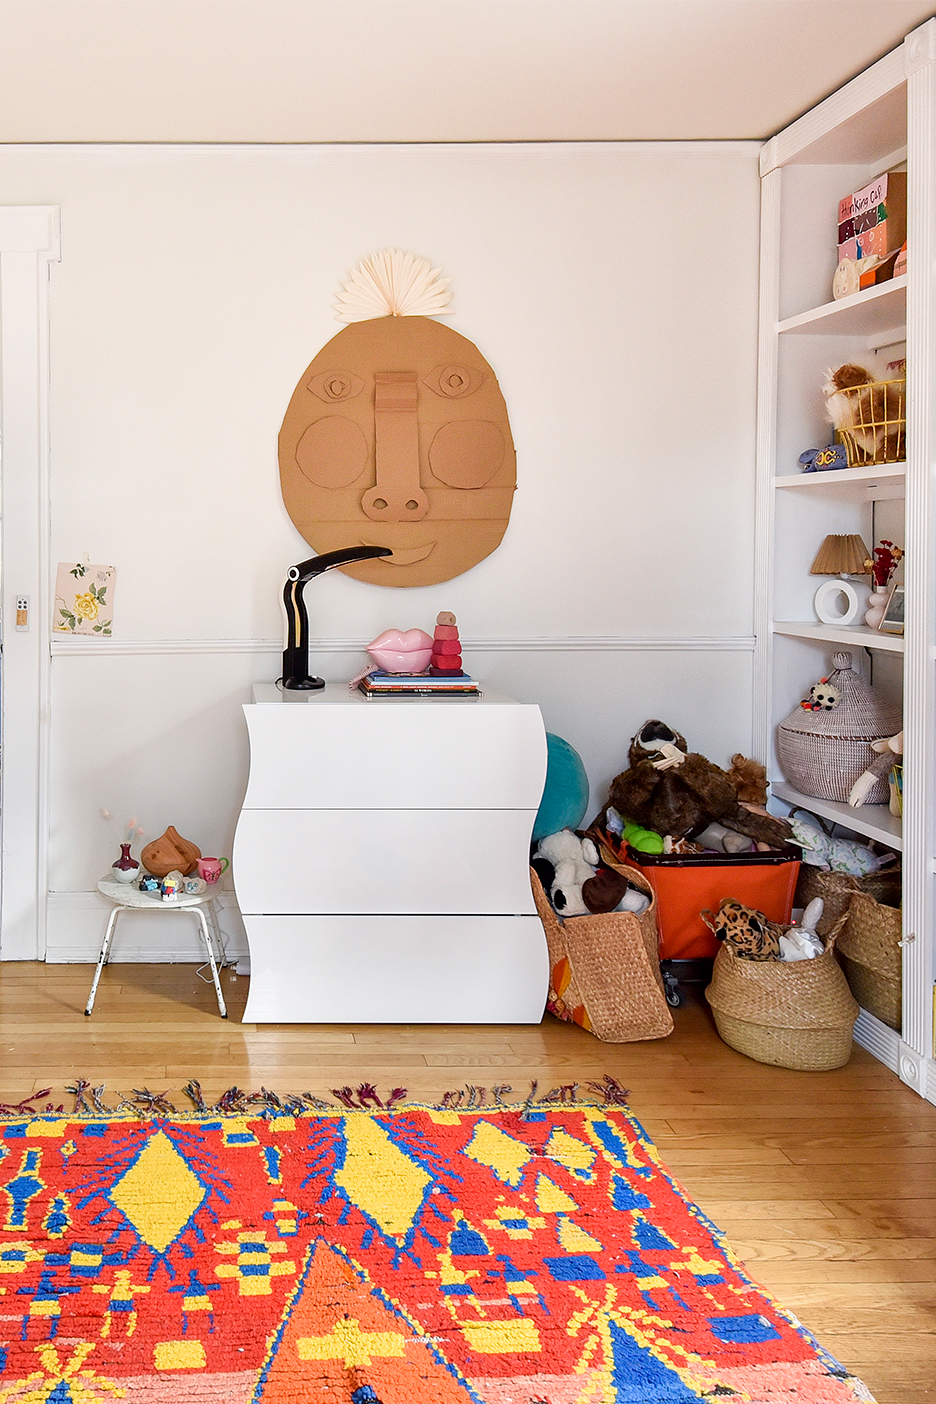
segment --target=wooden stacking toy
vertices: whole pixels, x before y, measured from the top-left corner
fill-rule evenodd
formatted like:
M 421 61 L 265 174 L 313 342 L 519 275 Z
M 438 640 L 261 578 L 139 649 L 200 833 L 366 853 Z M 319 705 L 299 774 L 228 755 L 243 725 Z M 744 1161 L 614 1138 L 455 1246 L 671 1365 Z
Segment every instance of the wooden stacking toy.
M 430 664 L 430 673 L 439 676 L 448 676 L 462 674 L 462 659 L 460 642 L 455 615 L 449 612 L 440 612 L 437 617 L 433 640 L 433 646 Z

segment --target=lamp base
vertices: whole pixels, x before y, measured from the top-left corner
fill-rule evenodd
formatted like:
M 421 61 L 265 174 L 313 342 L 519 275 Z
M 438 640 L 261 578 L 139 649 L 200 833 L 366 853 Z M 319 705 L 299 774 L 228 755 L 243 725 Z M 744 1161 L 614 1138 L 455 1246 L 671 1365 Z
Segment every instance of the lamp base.
M 324 679 L 309 677 L 303 678 L 292 678 L 283 680 L 283 688 L 286 690 L 301 690 L 306 691 L 321 690 L 325 688 L 326 684 Z

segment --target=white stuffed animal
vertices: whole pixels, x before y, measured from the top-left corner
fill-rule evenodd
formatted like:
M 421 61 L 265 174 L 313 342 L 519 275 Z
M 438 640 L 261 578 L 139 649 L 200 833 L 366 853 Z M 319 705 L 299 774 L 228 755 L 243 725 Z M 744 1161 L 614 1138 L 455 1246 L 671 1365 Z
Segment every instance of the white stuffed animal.
M 822 954 L 825 948 L 823 942 L 816 929 L 824 908 L 824 901 L 820 898 L 815 898 L 808 905 L 804 911 L 799 925 L 789 928 L 786 933 L 779 938 L 780 960 L 788 962 L 810 959 Z
M 564 829 L 543 838 L 540 842 L 534 858 L 543 858 L 553 865 L 555 872 L 549 894 L 553 906 L 563 917 L 589 914 L 582 897 L 582 885 L 589 878 L 594 876 L 599 860 L 597 848 L 590 838 L 580 839 L 572 830 Z

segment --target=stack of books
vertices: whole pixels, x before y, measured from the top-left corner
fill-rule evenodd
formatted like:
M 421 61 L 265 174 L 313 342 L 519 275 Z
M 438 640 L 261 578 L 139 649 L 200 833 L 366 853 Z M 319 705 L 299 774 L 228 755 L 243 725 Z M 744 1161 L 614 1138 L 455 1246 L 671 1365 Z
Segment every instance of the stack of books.
M 477 682 L 467 674 L 461 673 L 439 676 L 426 673 L 403 674 L 391 673 L 381 670 L 374 670 L 359 681 L 358 688 L 366 697 L 479 697 L 480 691 Z

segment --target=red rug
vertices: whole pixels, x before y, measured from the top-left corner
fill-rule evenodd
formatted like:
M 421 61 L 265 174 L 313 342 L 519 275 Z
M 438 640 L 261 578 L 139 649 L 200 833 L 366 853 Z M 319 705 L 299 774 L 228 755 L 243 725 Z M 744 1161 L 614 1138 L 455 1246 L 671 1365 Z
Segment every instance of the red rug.
M 471 1109 L 471 1096 L 449 1097 L 445 1108 L 405 1105 L 399 1092 L 384 1105 L 371 1087 L 336 1092 L 337 1104 L 230 1093 L 217 1108 L 207 1108 L 192 1084 L 197 1111 L 186 1116 L 145 1091 L 114 1112 L 78 1086 L 78 1113 L 8 1109 L 0 1127 L 0 1404 L 100 1404 L 113 1400 L 270 1404 L 674 1404 L 733 1399 L 739 1404 L 851 1404 L 871 1397 L 791 1316 L 748 1279 L 714 1227 L 669 1177 L 639 1125 L 619 1107 L 572 1102 L 569 1088 L 516 1108 Z

